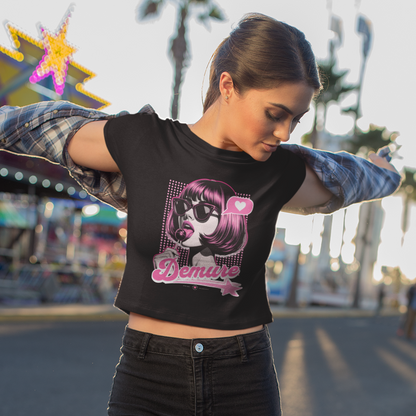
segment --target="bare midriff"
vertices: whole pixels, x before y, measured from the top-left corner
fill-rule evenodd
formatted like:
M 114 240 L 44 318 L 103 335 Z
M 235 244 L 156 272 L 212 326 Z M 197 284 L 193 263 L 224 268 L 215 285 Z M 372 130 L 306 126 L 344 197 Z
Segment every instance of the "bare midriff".
M 263 325 L 237 330 L 221 330 L 197 327 L 180 324 L 156 319 L 133 313 L 130 313 L 129 318 L 128 327 L 134 330 L 140 331 L 162 336 L 187 339 L 204 338 L 216 338 L 234 336 L 258 331 L 262 329 Z

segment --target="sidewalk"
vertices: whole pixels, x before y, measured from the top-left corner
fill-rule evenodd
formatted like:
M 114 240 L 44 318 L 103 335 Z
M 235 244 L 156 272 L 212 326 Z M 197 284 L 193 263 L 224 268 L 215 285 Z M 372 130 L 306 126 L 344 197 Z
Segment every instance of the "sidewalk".
M 46 305 L 24 306 L 4 306 L 0 305 L 0 322 L 20 321 L 47 320 L 53 321 L 58 320 L 123 320 L 127 321 L 127 315 L 110 304 L 89 305 L 81 304 L 66 304 L 64 305 Z
M 290 308 L 283 306 L 272 306 L 271 307 L 274 318 L 316 318 L 323 317 L 333 318 L 344 317 L 374 317 L 376 312 L 372 309 L 368 309 L 362 308 L 358 309 L 338 307 L 312 306 L 294 308 Z M 397 309 L 389 308 L 383 308 L 379 316 L 397 316 L 401 315 Z
M 110 304 L 91 305 L 79 304 L 68 304 L 64 305 L 46 305 L 24 306 L 8 306 L 0 305 L 0 322 L 47 320 L 53 321 L 60 320 L 99 320 L 103 321 L 108 320 L 122 320 L 127 321 L 127 315 Z M 283 306 L 273 305 L 271 307 L 274 318 L 305 318 L 330 317 L 334 318 L 341 317 L 370 317 L 374 316 L 374 310 L 312 306 L 301 308 L 288 308 Z M 386 308 L 381 311 L 381 316 L 398 316 L 401 314 L 395 309 Z

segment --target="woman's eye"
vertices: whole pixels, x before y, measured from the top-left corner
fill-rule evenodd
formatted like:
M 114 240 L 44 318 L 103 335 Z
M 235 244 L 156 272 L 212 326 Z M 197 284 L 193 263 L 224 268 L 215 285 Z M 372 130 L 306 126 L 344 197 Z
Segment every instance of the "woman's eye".
M 292 122 L 291 128 L 291 132 L 293 132 L 298 124 L 300 123 L 300 119 L 293 119 Z
M 278 116 L 276 116 L 272 114 L 268 111 L 266 111 L 266 117 L 273 121 L 277 122 L 280 121 L 280 117 Z

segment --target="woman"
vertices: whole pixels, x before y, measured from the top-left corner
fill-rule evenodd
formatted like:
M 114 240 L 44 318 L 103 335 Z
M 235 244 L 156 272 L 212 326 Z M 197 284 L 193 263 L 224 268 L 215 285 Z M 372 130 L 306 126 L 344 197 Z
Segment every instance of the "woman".
M 67 145 L 56 155 L 37 154 L 66 165 L 80 181 L 90 170 L 115 173 L 125 181 L 129 206 L 127 260 L 126 267 L 115 305 L 130 315 L 123 341 L 122 356 L 118 365 L 109 402 L 109 415 L 244 415 L 269 416 L 281 414 L 280 396 L 267 325 L 272 319 L 265 288 L 265 265 L 273 239 L 278 212 L 284 209 L 311 212 L 327 212 L 366 199 L 379 198 L 393 192 L 400 182 L 399 176 L 386 160 L 376 155 L 372 156 L 374 164 L 345 155 L 336 155 L 283 146 L 321 88 L 318 72 L 311 48 L 302 33 L 293 27 L 260 14 L 252 14 L 243 18 L 227 39 L 222 42 L 213 56 L 210 75 L 210 84 L 204 104 L 204 114 L 195 124 L 187 125 L 171 120 L 162 120 L 151 111 L 114 117 L 86 113 L 66 104 L 46 104 L 41 116 L 27 123 L 29 130 L 41 117 L 54 119 L 53 130 L 61 117 L 73 117 Z M 198 265 L 200 258 L 179 264 L 177 249 L 191 239 L 196 227 L 186 215 L 213 222 L 189 246 L 199 244 L 210 250 L 209 257 L 218 251 L 215 264 Z M 225 184 L 236 193 L 228 196 L 226 210 L 221 212 L 203 193 L 186 199 L 181 192 L 202 179 Z M 243 224 L 243 241 L 231 251 L 226 251 L 227 239 L 219 239 L 217 245 L 207 242 L 217 231 L 220 216 L 236 215 Z M 43 132 L 28 136 L 22 130 L 20 152 L 34 148 L 25 142 L 43 136 Z M 102 186 L 101 199 L 108 201 L 117 193 Z M 348 175 L 350 186 L 355 191 L 348 193 L 345 180 L 337 176 L 336 167 L 342 166 L 340 175 Z M 6 113 L 16 109 L 4 109 L 6 119 L 3 130 L 13 121 Z M 77 114 L 90 118 L 86 121 L 78 120 Z M 101 173 L 101 181 L 107 181 L 109 175 Z M 11 152 L 14 134 L 8 138 Z M 18 133 L 24 126 L 20 124 L 14 128 Z M 365 186 L 371 179 L 377 186 Z
M 173 243 L 178 243 L 182 246 L 189 249 L 188 259 L 186 263 L 190 266 L 216 265 L 214 256 L 229 256 L 237 253 L 244 248 L 247 236 L 245 213 L 247 213 L 247 206 L 252 204 L 252 200 L 237 197 L 233 189 L 223 182 L 205 179 L 199 179 L 186 186 L 178 196 L 171 199 L 172 206 L 166 222 L 167 233 Z

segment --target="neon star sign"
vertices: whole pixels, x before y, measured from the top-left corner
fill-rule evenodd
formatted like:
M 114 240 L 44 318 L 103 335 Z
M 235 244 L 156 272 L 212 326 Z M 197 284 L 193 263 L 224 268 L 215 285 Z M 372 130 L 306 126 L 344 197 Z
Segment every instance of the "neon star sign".
M 43 39 L 43 46 L 45 53 L 36 68 L 29 80 L 32 83 L 36 83 L 48 76 L 52 76 L 56 93 L 62 95 L 64 91 L 68 66 L 72 59 L 72 55 L 76 52 L 76 49 L 68 44 L 66 40 L 67 29 L 69 20 L 69 13 L 63 22 L 57 33 L 52 33 L 40 26 L 40 28 Z
M 22 106 L 45 100 L 54 100 L 61 99 L 62 95 L 57 94 L 53 84 L 54 77 L 59 82 L 55 82 L 58 92 L 63 92 L 66 100 L 82 106 L 101 110 L 109 105 L 109 102 L 88 91 L 83 86 L 97 75 L 73 59 L 75 48 L 66 42 L 66 35 L 68 27 L 68 17 L 72 17 L 73 5 L 71 4 L 64 15 L 56 30 L 52 32 L 47 30 L 42 31 L 38 24 L 39 37 L 32 37 L 8 21 L 3 22 L 11 43 L 11 48 L 4 46 L 0 44 L 0 103 L 15 106 Z M 47 53 L 49 47 L 51 54 Z M 30 77 L 33 82 L 28 82 Z M 47 47 L 45 42 L 49 42 Z

